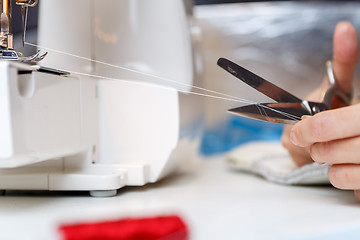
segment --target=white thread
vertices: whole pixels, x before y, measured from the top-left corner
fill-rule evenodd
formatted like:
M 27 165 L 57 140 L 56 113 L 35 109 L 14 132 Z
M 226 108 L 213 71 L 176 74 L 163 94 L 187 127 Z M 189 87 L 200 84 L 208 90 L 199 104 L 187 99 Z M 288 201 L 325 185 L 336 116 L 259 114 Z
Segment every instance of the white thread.
M 238 102 L 243 103 L 239 100 L 234 99 L 230 98 L 227 98 L 216 96 L 205 94 L 195 92 L 191 92 L 179 90 L 176 91 L 187 94 L 189 93 L 190 94 L 201 96 L 209 97 L 224 100 Z M 119 80 L 121 79 L 112 78 L 96 75 L 84 73 L 82 73 L 74 71 L 69 71 L 70 73 L 80 75 L 91 77 L 92 77 L 109 80 Z
M 283 112 L 279 110 L 272 108 L 262 104 L 258 104 L 256 105 L 262 108 L 266 108 L 274 112 L 276 112 L 280 114 L 293 120 L 299 121 L 300 119 L 301 121 L 301 118 L 295 115 L 293 115 L 289 113 Z M 260 112 L 262 116 L 263 115 L 260 110 L 259 108 L 259 112 Z M 265 111 L 263 112 L 267 115 Z
M 237 97 L 207 89 L 179 82 L 159 76 L 147 73 L 140 72 L 135 70 L 115 65 L 100 61 L 84 57 L 69 53 L 50 48 L 27 42 L 24 43 L 27 45 L 47 50 L 74 57 L 93 62 L 124 70 L 135 73 L 150 77 L 156 78 L 161 80 L 170 82 L 184 86 L 189 87 L 208 92 L 228 97 L 227 98 L 205 94 L 190 91 L 186 91 L 176 90 L 183 93 L 195 94 L 194 95 L 209 97 L 224 100 L 237 102 L 250 104 L 254 104 L 260 107 L 266 108 L 270 110 L 278 113 L 286 117 L 292 118 L 294 120 L 299 120 L 299 117 L 291 114 L 274 109 L 265 105 Z M 75 74 L 94 77 L 103 79 L 114 80 L 121 80 L 119 79 L 111 78 L 89 74 L 71 71 L 68 72 Z M 262 114 L 261 111 L 258 112 Z
M 62 54 L 67 55 L 85 60 L 97 63 L 116 68 L 143 75 L 146 76 L 156 78 L 160 80 L 161 80 L 174 83 L 180 85 L 188 87 L 192 87 L 196 89 L 216 94 L 228 97 L 229 98 L 233 98 L 243 102 L 244 103 L 252 104 L 256 104 L 256 102 L 254 102 L 244 99 L 226 94 L 211 90 L 196 86 L 183 83 L 173 80 L 147 73 L 140 72 L 135 70 L 115 65 L 100 61 L 88 58 L 65 52 L 53 49 L 47 47 L 43 47 L 32 43 L 26 42 L 24 43 L 30 46 L 36 47 L 50 51 L 56 52 Z
M 224 100 L 236 102 L 243 103 L 242 101 L 230 98 L 221 97 L 217 96 L 200 93 L 195 92 L 191 91 L 187 91 L 177 90 L 179 92 L 187 94 L 192 94 L 194 95 L 207 97 Z M 281 112 L 281 111 L 275 109 L 262 104 L 257 103 L 255 104 L 257 107 L 265 108 L 278 113 L 293 120 L 298 120 L 300 119 L 296 116 L 285 112 Z M 115 80 L 117 81 L 121 79 L 112 78 L 91 74 L 84 73 L 73 71 L 69 71 L 70 73 L 80 75 L 97 78 L 109 80 Z M 265 111 L 264 110 L 264 114 L 262 112 L 259 108 L 259 113 L 262 115 L 267 115 Z

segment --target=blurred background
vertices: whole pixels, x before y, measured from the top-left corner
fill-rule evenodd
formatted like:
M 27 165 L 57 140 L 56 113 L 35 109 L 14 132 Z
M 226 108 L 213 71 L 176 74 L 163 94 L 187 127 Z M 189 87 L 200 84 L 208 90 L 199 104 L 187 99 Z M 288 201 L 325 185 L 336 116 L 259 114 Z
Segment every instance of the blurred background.
M 225 57 L 267 79 L 301 98 L 306 97 L 322 80 L 325 73 L 325 61 L 332 58 L 332 37 L 335 26 L 340 21 L 350 21 L 360 32 L 360 1 L 277 1 L 195 0 L 194 2 L 185 0 L 189 9 L 192 26 L 196 26 L 197 44 L 194 48 L 198 52 L 197 69 L 202 73 L 197 75 L 196 83 L 205 88 L 255 102 L 270 102 L 272 101 L 231 76 L 216 65 L 217 59 L 221 57 Z M 202 125 L 203 132 L 200 144 L 200 152 L 207 156 L 226 152 L 246 142 L 260 140 L 280 140 L 283 125 L 256 121 L 234 116 L 227 113 L 227 109 L 242 105 L 235 102 L 208 98 L 204 99 L 196 98 L 200 101 L 205 100 L 204 121 Z M 36 43 L 36 31 L 38 16 L 38 7 L 29 9 L 28 31 L 26 37 L 27 41 Z M 14 26 L 14 33 L 21 33 L 20 8 L 13 3 Z M 359 66 L 355 76 L 355 95 L 358 95 L 359 83 Z M 21 38 L 16 38 L 15 46 L 20 46 Z M 24 49 L 25 54 L 34 49 Z
M 260 1 L 250 0 L 195 0 L 194 2 L 199 5 L 202 4 L 213 4 L 230 3 L 248 2 L 275 2 L 272 0 L 264 0 Z M 313 1 L 322 1 L 327 2 L 334 1 L 342 2 L 338 0 L 312 0 Z M 311 0 L 297 0 L 300 1 L 306 1 L 310 2 Z M 288 0 L 278 0 L 278 2 L 281 1 L 290 1 Z M 358 1 L 356 0 L 349 0 L 352 1 Z
M 360 1 L 284 1 L 242 2 L 237 1 L 239 3 L 227 4 L 197 5 L 194 9 L 194 16 L 202 31 L 202 54 L 204 62 L 204 80 L 207 88 L 255 102 L 272 102 L 270 100 L 217 67 L 216 62 L 219 57 L 225 57 L 250 70 L 301 98 L 305 97 L 320 84 L 325 74 L 325 61 L 332 58 L 332 37 L 335 26 L 340 21 L 350 21 L 360 32 Z M 282 126 L 274 123 L 267 123 L 224 114 L 228 108 L 239 106 L 239 103 L 213 100 L 207 100 L 206 108 L 205 129 L 201 146 L 201 153 L 208 155 L 226 152 L 246 142 L 260 140 L 280 140 Z M 359 90 L 359 66 L 355 76 L 355 88 Z M 220 2 L 218 1 L 199 1 L 199 4 Z M 359 95 L 357 90 L 354 95 Z

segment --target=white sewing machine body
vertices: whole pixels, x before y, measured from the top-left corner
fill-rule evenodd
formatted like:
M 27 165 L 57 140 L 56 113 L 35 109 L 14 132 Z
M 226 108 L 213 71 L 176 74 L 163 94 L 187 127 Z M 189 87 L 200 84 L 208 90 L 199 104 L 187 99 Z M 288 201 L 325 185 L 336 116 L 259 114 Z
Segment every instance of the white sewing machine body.
M 180 133 L 187 131 L 199 121 L 200 114 L 184 114 L 182 109 L 191 108 L 188 102 L 179 96 L 179 86 L 165 83 L 166 86 L 149 81 L 149 77 L 129 74 L 99 63 L 50 53 L 40 65 L 72 72 L 78 72 L 108 77 L 106 79 L 93 77 L 72 73 L 68 76 L 34 71 L 26 64 L 10 61 L 0 61 L 0 190 L 74 190 L 89 191 L 94 196 L 110 196 L 116 194 L 116 190 L 124 186 L 133 185 L 141 185 L 156 181 L 172 172 L 179 160 L 196 152 L 196 140 Z M 66 0 L 60 1 L 48 0 L 41 2 L 38 41 L 40 45 L 119 66 L 127 67 L 179 81 L 184 84 L 180 91 L 189 91 L 193 80 L 191 42 L 183 2 L 179 0 L 126 1 L 102 0 Z M 66 18 L 59 22 L 65 11 L 67 12 Z M 79 18 L 79 12 L 83 13 Z

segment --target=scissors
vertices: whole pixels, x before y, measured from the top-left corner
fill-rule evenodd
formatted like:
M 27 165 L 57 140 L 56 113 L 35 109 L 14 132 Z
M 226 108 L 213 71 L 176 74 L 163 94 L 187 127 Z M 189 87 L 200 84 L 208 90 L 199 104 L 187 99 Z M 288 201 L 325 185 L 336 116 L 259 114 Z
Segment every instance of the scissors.
M 313 102 L 300 99 L 272 83 L 260 77 L 246 69 L 224 58 L 220 58 L 217 63 L 222 68 L 248 85 L 267 96 L 276 101 L 275 103 L 262 103 L 247 105 L 227 110 L 229 112 L 238 115 L 250 118 L 271 122 L 286 124 L 294 124 L 302 119 L 302 116 L 307 115 L 314 115 L 322 111 L 332 109 L 332 103 L 335 96 L 345 105 L 349 105 L 352 98 L 352 91 L 348 94 L 342 91 L 337 84 L 333 72 L 331 60 L 326 62 L 327 76 L 330 84 L 330 88 L 323 92 L 321 102 Z

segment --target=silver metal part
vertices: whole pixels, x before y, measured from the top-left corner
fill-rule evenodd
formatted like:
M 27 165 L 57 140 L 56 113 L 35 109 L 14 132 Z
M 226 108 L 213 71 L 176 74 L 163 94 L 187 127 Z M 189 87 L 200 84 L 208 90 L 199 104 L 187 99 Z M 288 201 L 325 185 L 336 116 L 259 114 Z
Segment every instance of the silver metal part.
M 331 86 L 335 85 L 336 81 L 335 82 L 335 77 L 333 72 L 332 63 L 329 59 L 328 61 L 326 61 L 327 74 L 329 83 L 331 84 Z
M 352 97 L 353 97 L 353 90 L 352 88 L 348 94 L 347 94 L 339 88 L 337 84 L 336 85 L 336 80 L 333 71 L 332 63 L 329 59 L 326 63 L 327 73 L 328 80 L 331 86 L 331 87 L 324 92 L 322 102 L 328 106 L 328 108 L 331 108 L 332 101 L 334 96 L 336 96 L 346 105 L 350 105 Z
M 11 60 L 25 62 L 32 63 L 36 63 L 44 59 L 47 54 L 47 52 L 43 53 L 45 54 L 40 55 L 40 51 L 39 51 L 33 55 L 24 57 L 21 52 L 18 52 L 14 50 L 8 50 L 4 49 L 6 50 L 0 50 L 0 59 L 5 60 Z
M 313 114 L 318 113 L 320 112 L 320 108 L 316 105 L 315 104 L 312 108 L 312 110 Z
M 47 54 L 47 53 L 40 55 L 39 51 L 33 55 L 25 57 L 23 55 L 21 52 L 14 50 L 14 46 L 13 42 L 14 42 L 12 31 L 12 21 L 11 15 L 12 9 L 11 0 L 0 0 L 0 22 L 1 26 L 0 35 L 0 60 L 12 60 L 24 62 L 28 62 L 35 63 L 42 60 Z M 23 42 L 23 46 L 24 46 L 26 26 L 27 15 L 27 11 L 25 11 L 25 8 L 37 6 L 38 0 L 16 0 L 16 4 L 22 7 L 21 14 L 22 12 L 22 26 Z
M 351 99 L 349 95 L 343 92 L 337 85 L 333 72 L 331 61 L 327 61 L 326 65 L 327 67 L 328 78 L 331 85 L 326 91 L 324 91 L 322 102 L 313 102 L 306 100 L 301 100 L 284 90 L 264 79 L 228 60 L 221 57 L 218 61 L 218 65 L 248 85 L 276 101 L 278 103 L 265 103 L 248 105 L 228 110 L 230 112 L 238 115 L 271 122 L 291 124 L 301 120 L 302 116 L 307 115 L 314 115 L 318 113 L 332 108 L 333 98 L 335 96 L 342 101 L 344 105 L 349 105 Z
M 25 19 L 25 7 L 21 7 L 22 23 L 22 44 L 24 48 L 25 36 L 25 30 L 26 32 L 25 24 L 26 20 Z
M 307 100 L 303 100 L 301 103 L 301 104 L 309 113 L 310 115 L 312 112 L 312 108 L 310 106 L 308 101 Z
M 16 0 L 16 4 L 21 6 L 28 7 L 33 7 L 37 5 L 38 1 L 39 0 Z
M 1 14 L 0 18 L 1 24 L 0 39 L 1 47 L 8 49 L 13 49 L 13 38 L 8 36 L 12 36 L 12 32 L 11 15 L 11 0 L 0 0 L 0 6 Z
M 38 1 L 39 0 L 16 0 L 16 4 L 21 6 L 22 24 L 22 43 L 24 48 L 25 35 L 26 29 L 26 24 L 28 11 L 28 7 L 33 7 L 37 5 Z M 25 10 L 26 8 L 26 12 Z

